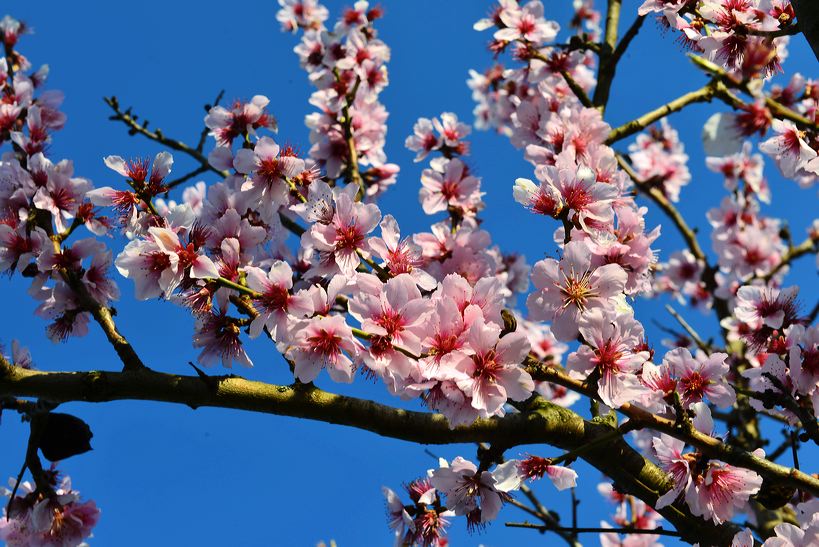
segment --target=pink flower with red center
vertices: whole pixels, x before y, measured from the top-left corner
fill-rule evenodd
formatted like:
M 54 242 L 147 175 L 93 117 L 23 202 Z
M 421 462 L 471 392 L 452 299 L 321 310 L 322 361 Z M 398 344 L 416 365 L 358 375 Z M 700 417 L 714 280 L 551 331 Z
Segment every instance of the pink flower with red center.
M 796 319 L 796 306 L 795 301 L 798 291 L 798 287 L 791 287 L 784 289 L 779 289 L 768 287 L 747 285 L 739 288 L 736 294 L 737 298 L 734 313 L 737 319 L 745 323 L 752 329 L 760 329 L 764 327 L 771 329 L 780 329 L 793 323 Z
M 266 207 L 274 209 L 289 202 L 289 192 L 290 188 L 288 180 L 298 176 L 305 168 L 305 161 L 297 157 L 290 147 L 282 149 L 270 137 L 261 137 L 252 150 L 244 148 L 238 150 L 233 162 L 237 171 L 250 176 L 242 185 L 241 190 L 246 193 L 251 201 L 258 200 Z
M 342 316 L 334 316 L 319 316 L 308 320 L 293 328 L 294 334 L 291 347 L 288 353 L 295 366 L 294 373 L 296 378 L 303 383 L 313 382 L 322 369 L 326 369 L 335 382 L 352 383 L 354 371 L 353 362 L 349 356 L 358 357 L 360 346 L 353 336 L 352 331 Z
M 572 212 L 568 218 L 584 230 L 601 229 L 611 228 L 614 217 L 612 203 L 619 195 L 619 191 L 614 185 L 596 181 L 596 175 L 594 171 L 586 167 L 578 167 L 571 162 L 561 159 L 568 156 L 561 155 L 558 165 L 541 165 L 536 168 L 535 174 L 541 182 L 541 186 L 553 186 L 562 199 L 562 204 Z M 552 190 L 542 190 L 547 195 L 552 195 Z
M 40 209 L 50 212 L 53 218 L 55 226 L 58 232 L 64 231 L 70 225 L 70 221 L 75 217 L 84 198 L 86 192 L 92 188 L 91 183 L 84 179 L 70 176 L 70 170 L 62 170 L 55 168 L 48 170 L 48 176 L 47 183 L 39 188 L 33 198 L 34 205 Z
M 529 456 L 528 458 L 517 462 L 518 471 L 522 478 L 532 480 L 541 478 L 545 476 L 549 478 L 558 490 L 563 490 L 576 486 L 577 473 L 570 468 L 557 465 L 552 465 L 552 460 L 536 456 Z
M 25 268 L 46 248 L 50 246 L 50 242 L 45 231 L 39 227 L 29 228 L 24 222 L 16 226 L 0 222 L 0 271 L 12 271 L 17 270 L 21 271 Z
M 170 172 L 173 162 L 173 156 L 167 152 L 160 152 L 155 156 L 153 163 L 149 165 L 149 159 L 139 159 L 126 162 L 121 156 L 108 156 L 104 159 L 105 165 L 119 174 L 129 179 L 138 187 L 143 187 L 154 195 L 164 190 L 163 185 L 164 180 Z
M 206 366 L 213 366 L 219 363 L 226 368 L 231 368 L 234 361 L 246 367 L 252 367 L 253 363 L 245 351 L 240 338 L 241 329 L 234 319 L 226 315 L 224 311 L 203 313 L 197 316 L 193 340 L 193 346 L 202 350 L 197 359 L 202 364 Z
M 814 412 L 819 412 L 819 326 L 805 326 L 796 324 L 790 327 L 788 331 L 788 339 L 790 344 L 789 357 L 790 374 L 797 391 L 802 394 L 812 397 Z
M 449 112 L 445 112 L 440 115 L 440 120 L 434 117 L 431 123 L 440 136 L 441 142 L 447 147 L 462 154 L 464 145 L 463 140 L 471 131 L 470 126 L 459 121 L 456 114 Z
M 54 487 L 54 496 L 44 497 L 27 482 L 20 483 L 20 492 L 8 504 L 9 513 L 5 509 L 0 517 L 0 540 L 10 547 L 27 547 L 31 546 L 56 547 L 79 545 L 92 535 L 92 530 L 99 521 L 100 511 L 93 500 L 81 502 L 79 492 L 71 489 L 71 481 L 67 476 L 57 485 L 57 471 L 53 469 L 46 472 Z M 5 490 L 6 496 L 11 493 Z
M 101 207 L 109 207 L 113 208 L 119 218 L 120 223 L 125 227 L 131 227 L 135 225 L 137 220 L 137 215 L 144 206 L 144 202 L 135 192 L 129 191 L 119 190 L 109 187 L 102 187 L 88 192 L 85 195 L 92 204 Z
M 534 384 L 530 375 L 522 368 L 521 364 L 528 354 L 530 347 L 525 333 L 512 332 L 499 339 L 501 329 L 491 324 L 486 324 L 481 318 L 471 324 L 467 338 L 470 355 L 464 357 L 454 366 L 467 377 L 457 380 L 457 384 L 471 399 L 471 404 L 483 416 L 504 415 L 503 406 L 509 398 L 518 402 L 527 399 L 534 389 Z
M 758 492 L 762 484 L 762 477 L 752 471 L 711 460 L 704 474 L 696 475 L 686 493 L 685 499 L 693 514 L 711 520 L 716 524 L 720 524 L 731 519 L 736 511 L 744 509 L 750 497 Z
M 326 224 L 316 223 L 302 238 L 302 244 L 311 243 L 319 253 L 325 253 L 332 258 L 332 262 L 328 259 L 326 265 L 320 265 L 314 268 L 316 274 L 340 272 L 347 277 L 352 277 L 360 263 L 359 253 L 369 255 L 370 246 L 366 236 L 377 226 L 382 214 L 375 204 L 366 204 L 355 202 L 349 194 L 342 192 L 335 196 L 335 211 L 330 222 Z
M 443 298 L 435 302 L 434 313 L 430 315 L 428 325 L 428 335 L 423 342 L 425 351 L 429 356 L 422 359 L 429 374 L 436 375 L 439 371 L 448 372 L 454 369 L 454 365 L 465 356 L 468 330 L 474 320 L 482 315 L 478 307 L 469 307 L 462 313 L 459 309 L 456 302 L 450 298 Z
M 315 29 L 320 28 L 328 17 L 328 10 L 316 0 L 279 0 L 279 4 L 281 8 L 276 15 L 276 19 L 281 23 L 283 31 L 296 32 L 299 28 L 308 29 Z
M 480 183 L 477 178 L 469 174 L 468 168 L 460 159 L 456 158 L 449 160 L 445 158 L 437 158 L 431 162 L 431 169 L 425 169 L 421 176 L 422 188 L 419 193 L 419 199 L 426 214 L 433 214 L 440 211 L 446 211 L 451 207 L 458 208 L 464 211 L 471 211 L 481 199 Z
M 293 282 L 293 273 L 288 263 L 278 260 L 273 262 L 267 274 L 260 268 L 251 266 L 245 267 L 247 286 L 260 295 L 253 298 L 253 304 L 258 313 L 251 323 L 249 333 L 252 338 L 257 337 L 265 327 L 271 338 L 277 342 L 287 341 L 290 337 L 289 324 L 296 318 L 302 318 L 314 312 L 311 297 L 304 289 L 295 294 L 291 294 Z
M 122 275 L 135 281 L 137 299 L 144 300 L 163 295 L 168 298 L 181 283 L 192 278 L 206 279 L 219 277 L 219 272 L 212 260 L 200 252 L 193 242 L 183 245 L 175 232 L 166 228 L 150 227 L 147 240 L 135 240 L 130 242 L 115 260 L 115 265 Z
M 573 340 L 577 335 L 580 317 L 593 308 L 611 306 L 609 299 L 622 293 L 628 276 L 621 266 L 614 264 L 608 264 L 595 269 L 591 267 L 592 252 L 585 243 L 572 241 L 565 246 L 563 256 L 559 262 L 553 259 L 542 260 L 533 265 L 532 280 L 537 290 L 531 294 L 527 300 L 527 306 L 533 319 L 552 320 L 552 330 L 558 340 L 563 341 Z
M 557 189 L 552 185 L 542 183 L 538 185 L 534 184 L 531 180 L 523 178 L 517 178 L 513 190 L 513 194 L 515 201 L 523 205 L 534 213 L 557 218 L 563 209 L 563 200 L 561 195 Z
M 516 469 L 517 462 L 512 460 L 498 466 L 492 471 L 479 471 L 475 464 L 458 456 L 449 465 L 444 459 L 440 462 L 442 466 L 429 472 L 430 482 L 440 494 L 446 495 L 446 506 L 457 515 L 472 515 L 477 523 L 485 523 L 495 519 L 508 492 L 520 487 L 520 479 Z
M 636 374 L 649 358 L 649 352 L 637 350 L 644 335 L 642 326 L 630 315 L 598 308 L 591 310 L 580 319 L 579 331 L 585 344 L 567 358 L 567 370 L 574 376 L 586 379 L 594 370 L 598 375 L 598 394 L 604 403 L 615 409 L 625 403 L 639 398 L 645 391 Z
M 537 0 L 531 0 L 524 5 L 515 9 L 505 9 L 501 10 L 499 17 L 505 28 L 501 28 L 494 33 L 494 39 L 510 42 L 517 40 L 522 40 L 539 44 L 551 41 L 556 37 L 560 27 L 555 21 L 545 21 L 543 4 Z
M 801 131 L 791 121 L 774 119 L 771 126 L 777 135 L 759 144 L 760 151 L 774 158 L 782 173 L 787 178 L 793 178 L 801 171 L 806 170 L 810 161 L 817 157 L 817 152 L 811 148 L 804 139 L 805 133 Z
M 430 300 L 421 298 L 421 293 L 411 277 L 407 274 L 401 274 L 384 284 L 376 277 L 370 274 L 357 274 L 356 283 L 359 290 L 348 302 L 349 313 L 361 323 L 361 329 L 375 336 L 370 341 L 369 351 L 362 357 L 367 368 L 384 380 L 393 392 L 402 391 L 404 382 L 416 373 L 417 365 L 401 349 L 417 356 L 421 353 L 422 341 L 426 336 L 427 330 L 426 320 L 430 309 Z
M 709 355 L 699 354 L 695 359 L 687 348 L 677 348 L 667 352 L 663 360 L 663 366 L 668 368 L 670 375 L 676 379 L 676 389 L 680 395 L 684 406 L 689 407 L 693 404 L 701 401 L 705 398 L 719 407 L 727 407 L 732 405 L 736 398 L 734 390 L 727 382 L 729 367 L 726 362 L 728 355 L 724 353 L 713 353 Z
M 433 123 L 429 118 L 419 118 L 413 127 L 413 135 L 410 135 L 405 141 L 405 147 L 410 150 L 416 152 L 415 162 L 419 162 L 426 158 L 430 152 L 440 147 L 441 142 L 435 134 Z
M 368 241 L 373 253 L 383 259 L 381 266 L 387 268 L 391 275 L 409 274 L 417 285 L 424 290 L 431 291 L 436 287 L 437 283 L 433 277 L 421 268 L 424 264 L 421 248 L 409 238 L 401 239 L 398 223 L 392 215 L 385 215 L 380 223 L 381 237 L 373 237 Z
M 234 139 L 240 135 L 255 134 L 255 130 L 261 128 L 276 129 L 276 120 L 265 110 L 270 101 L 266 96 L 256 95 L 247 104 L 237 100 L 230 110 L 221 106 L 213 106 L 205 118 L 205 125 L 210 129 L 218 144 L 224 146 L 230 146 Z
M 387 507 L 388 527 L 394 531 L 395 535 L 395 547 L 399 547 L 406 544 L 405 538 L 411 538 L 416 530 L 415 522 L 409 514 L 398 496 L 394 491 L 386 487 L 382 487 L 382 492 L 385 497 Z

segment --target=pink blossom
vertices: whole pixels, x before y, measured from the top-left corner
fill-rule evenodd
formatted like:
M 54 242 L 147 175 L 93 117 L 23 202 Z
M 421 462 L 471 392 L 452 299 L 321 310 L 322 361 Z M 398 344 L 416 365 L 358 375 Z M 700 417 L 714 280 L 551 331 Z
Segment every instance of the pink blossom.
M 495 39 L 506 41 L 523 40 L 539 44 L 551 41 L 556 37 L 560 26 L 555 22 L 543 19 L 544 11 L 542 3 L 537 0 L 531 0 L 517 9 L 502 9 L 499 17 L 505 28 L 498 29 L 494 34 Z
M 319 316 L 303 322 L 293 328 L 294 335 L 291 349 L 288 353 L 293 361 L 295 368 L 294 374 L 299 381 L 305 383 L 312 382 L 322 369 L 326 369 L 335 382 L 352 383 L 354 370 L 352 359 L 347 355 L 358 356 L 360 346 L 353 337 L 352 331 L 341 315 Z
M 804 134 L 791 121 L 775 119 L 772 123 L 772 128 L 778 135 L 770 138 L 759 145 L 760 151 L 774 158 L 783 174 L 786 178 L 794 178 L 797 173 L 806 169 L 810 161 L 817 157 L 817 152 L 811 148 L 803 138 Z
M 446 211 L 449 207 L 453 207 L 468 211 L 475 207 L 480 200 L 480 184 L 478 179 L 470 174 L 466 165 L 458 158 L 450 160 L 443 158 L 438 158 L 430 163 L 433 168 L 424 170 L 421 177 L 422 187 L 419 194 L 420 201 L 426 214 L 433 214 L 440 211 Z
M 537 166 L 536 175 L 542 184 L 553 186 L 562 199 L 562 203 L 571 211 L 569 218 L 578 225 L 585 230 L 610 226 L 613 220 L 612 202 L 618 195 L 618 189 L 613 185 L 596 181 L 596 173 L 587 167 L 578 167 L 571 163 L 562 160 L 557 166 L 545 165 Z M 552 190 L 543 190 L 544 194 L 551 195 Z
M 226 315 L 224 311 L 219 312 L 209 312 L 198 315 L 193 338 L 193 347 L 202 348 L 197 361 L 206 366 L 212 366 L 221 363 L 224 368 L 231 368 L 234 361 L 246 367 L 252 367 L 253 363 L 245 351 L 240 338 L 240 328 L 233 318 Z
M 663 365 L 669 368 L 671 375 L 676 378 L 676 389 L 680 394 L 683 404 L 687 407 L 702 400 L 706 396 L 709 401 L 720 407 L 726 407 L 732 405 L 736 398 L 733 388 L 727 382 L 727 375 L 730 369 L 726 361 L 728 355 L 724 353 L 713 353 L 707 356 L 703 355 L 694 358 L 687 348 L 678 348 L 668 352 L 663 359 Z
M 383 259 L 382 267 L 386 267 L 392 275 L 409 274 L 417 285 L 425 290 L 433 290 L 437 284 L 434 278 L 422 269 L 424 262 L 421 255 L 421 248 L 409 238 L 401 239 L 398 223 L 392 215 L 385 215 L 380 222 L 381 237 L 373 237 L 368 241 L 373 253 Z
M 529 374 L 522 368 L 521 364 L 531 348 L 524 333 L 513 332 L 499 339 L 501 329 L 491 324 L 488 325 L 479 319 L 471 325 L 467 338 L 471 355 L 462 358 L 455 366 L 469 377 L 457 381 L 458 386 L 472 399 L 471 403 L 473 407 L 486 417 L 503 413 L 502 408 L 508 399 L 522 401 L 529 397 L 534 389 L 534 384 Z
M 797 286 L 783 289 L 747 285 L 739 288 L 737 292 L 737 300 L 734 312 L 736 318 L 745 323 L 752 329 L 759 329 L 764 326 L 774 330 L 782 328 L 786 321 L 791 322 L 795 319 L 795 312 L 794 303 L 798 290 Z
M 649 352 L 637 350 L 644 336 L 642 327 L 631 315 L 619 314 L 597 308 L 588 311 L 580 320 L 579 331 L 587 345 L 581 346 L 578 351 L 569 355 L 567 362 L 567 370 L 577 377 L 585 378 L 595 370 L 599 373 L 598 393 L 602 401 L 614 409 L 639 397 L 645 391 L 636 374 L 649 358 Z
M 435 135 L 433 123 L 429 118 L 419 118 L 413 126 L 413 135 L 406 138 L 405 147 L 410 150 L 416 152 L 415 162 L 419 162 L 426 158 L 431 151 L 440 147 L 441 143 L 438 137 Z
M 248 199 L 261 201 L 265 206 L 275 208 L 288 203 L 289 186 L 288 179 L 298 176 L 305 168 L 304 160 L 298 158 L 290 148 L 281 149 L 270 137 L 261 137 L 257 142 L 253 150 L 243 148 L 237 151 L 234 161 L 234 166 L 238 172 L 249 175 L 248 179 L 242 184 L 241 190 L 248 193 Z
M 572 340 L 578 333 L 578 323 L 581 316 L 593 308 L 610 306 L 609 299 L 623 292 L 627 278 L 626 272 L 618 264 L 610 264 L 592 269 L 591 264 L 591 251 L 585 243 L 572 241 L 565 246 L 563 256 L 559 262 L 553 259 L 542 260 L 533 265 L 532 280 L 537 290 L 531 294 L 526 302 L 533 319 L 551 319 L 553 331 L 558 340 L 565 341 Z
M 327 257 L 327 266 L 321 265 L 316 268 L 316 273 L 339 271 L 347 277 L 351 277 L 360 263 L 359 252 L 368 253 L 370 247 L 366 237 L 378 224 L 381 214 L 376 204 L 366 204 L 354 202 L 348 193 L 340 193 L 335 198 L 335 211 L 329 224 L 315 223 L 303 237 L 301 241 L 312 243 L 321 256 L 323 252 Z
M 471 522 L 484 523 L 495 519 L 500 510 L 505 495 L 510 491 L 519 487 L 520 483 L 517 479 L 516 462 L 512 460 L 496 468 L 493 472 L 485 471 L 479 472 L 475 464 L 459 456 L 449 464 L 445 461 L 441 461 L 442 466 L 430 472 L 430 482 L 440 493 L 446 496 L 447 507 L 457 515 L 468 515 Z
M 56 472 L 49 471 L 55 486 L 53 497 L 42 497 L 28 482 L 20 483 L 20 492 L 9 504 L 10 511 L 7 516 L 5 509 L 0 520 L 0 538 L 10 547 L 69 547 L 79 545 L 90 536 L 100 517 L 100 511 L 93 500 L 81 502 L 79 492 L 71 489 L 71 481 L 67 476 L 58 483 Z M 14 484 L 14 479 L 10 479 L 10 484 Z M 5 495 L 10 495 L 10 491 L 5 491 Z
M 280 342 L 288 340 L 290 335 L 287 323 L 295 318 L 303 318 L 313 312 L 312 302 L 306 291 L 302 290 L 292 295 L 290 291 L 293 284 L 292 271 L 289 265 L 282 261 L 274 261 L 267 273 L 257 267 L 245 267 L 247 286 L 258 293 L 258 297 L 253 299 L 254 306 L 259 313 L 252 321 L 250 327 L 250 337 L 257 337 L 265 327 L 273 340 Z

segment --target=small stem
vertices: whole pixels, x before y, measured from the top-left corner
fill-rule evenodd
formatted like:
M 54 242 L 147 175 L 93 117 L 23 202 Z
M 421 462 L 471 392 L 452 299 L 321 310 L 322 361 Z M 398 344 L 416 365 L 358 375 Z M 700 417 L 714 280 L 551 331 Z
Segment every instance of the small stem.
M 700 349 L 709 355 L 713 349 L 708 344 L 704 342 L 697 332 L 693 328 L 671 305 L 666 304 L 665 309 L 672 315 Z

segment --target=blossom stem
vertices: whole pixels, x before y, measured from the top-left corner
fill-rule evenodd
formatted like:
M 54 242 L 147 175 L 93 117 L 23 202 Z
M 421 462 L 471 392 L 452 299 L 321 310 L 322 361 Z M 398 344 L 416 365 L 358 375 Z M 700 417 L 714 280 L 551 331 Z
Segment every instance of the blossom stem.
M 261 294 L 247 287 L 222 277 L 217 278 L 211 278 L 211 280 L 215 281 L 219 284 L 225 287 L 230 288 L 236 291 L 249 296 L 253 298 L 259 298 Z
M 645 15 L 638 15 L 633 22 L 617 45 L 612 55 L 611 62 L 618 63 L 620 59 L 638 33 L 645 19 Z

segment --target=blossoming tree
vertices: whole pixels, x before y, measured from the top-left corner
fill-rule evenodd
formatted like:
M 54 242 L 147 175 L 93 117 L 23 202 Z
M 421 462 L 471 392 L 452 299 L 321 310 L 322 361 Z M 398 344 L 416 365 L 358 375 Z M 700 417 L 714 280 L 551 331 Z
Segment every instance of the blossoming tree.
M 54 465 L 90 449 L 91 428 L 79 417 L 57 411 L 62 402 L 134 399 L 230 408 L 330 422 L 422 444 L 474 443 L 474 451 L 407 476 L 405 492 L 382 489 L 396 545 L 446 546 L 449 525 L 486 526 L 510 506 L 528 513 L 527 522 L 504 521 L 576 546 L 595 532 L 603 545 L 658 545 L 664 535 L 703 545 L 819 545 L 819 477 L 799 466 L 800 447 L 819 444 L 819 306 L 800 306 L 798 287 L 786 283 L 791 263 L 818 252 L 819 221 L 800 242 L 761 209 L 773 192 L 763 175 L 764 157 L 809 193 L 819 174 L 819 84 L 794 73 L 783 87 L 769 81 L 783 71 L 790 36 L 801 33 L 816 46 L 818 21 L 805 2 L 782 0 L 649 0 L 633 7 L 611 0 L 598 13 L 590 0 L 575 0 L 572 21 L 553 21 L 540 1 L 501 0 L 474 28 L 492 34 L 489 49 L 509 65 L 471 74 L 476 128 L 495 130 L 519 149 L 533 169 L 507 181 L 522 215 L 541 215 L 554 231 L 535 265 L 500 249 L 480 224 L 485 205 L 469 144 L 470 126 L 449 112 L 418 120 L 406 144 L 424 168 L 419 189 L 420 210 L 432 218 L 429 232 L 403 234 L 394 216 L 378 207 L 379 198 L 397 181 L 399 168 L 385 156 L 387 112 L 379 98 L 388 81 L 389 47 L 377 37 L 381 8 L 359 1 L 331 23 L 329 11 L 314 0 L 279 0 L 281 27 L 299 36 L 295 52 L 311 83 L 310 149 L 302 154 L 283 144 L 268 97 L 209 106 L 200 142 L 189 145 L 150 128 L 114 97 L 107 99 L 114 120 L 169 149 L 150 159 L 103 158 L 120 183 L 100 188 L 74 174 L 72 162 L 49 157 L 49 144 L 66 122 L 59 92 L 45 90 L 48 69 L 34 70 L 17 45 L 29 28 L 8 16 L 0 22 L 5 55 L 0 62 L 0 143 L 0 269 L 27 279 L 48 337 L 57 342 L 101 328 L 121 364 L 121 372 L 47 372 L 34 369 L 30 352 L 13 341 L 8 356 L 0 358 L 0 410 L 19 413 L 30 426 L 22 468 L 10 482 L 0 536 L 10 546 L 75 546 L 89 537 L 101 514 Z M 116 323 L 117 277 L 127 278 L 138 300 L 161 299 L 190 311 L 200 366 L 253 366 L 246 339 L 262 338 L 289 363 L 292 384 L 274 385 L 193 367 L 191 376 L 169 374 L 145 363 Z M 647 18 L 665 27 L 685 45 L 707 83 L 616 128 L 605 121 L 617 64 Z M 676 208 L 690 177 L 683 142 L 665 117 L 698 102 L 712 102 L 715 111 L 703 131 L 707 167 L 725 178 L 726 197 L 709 215 L 712 253 Z M 598 489 L 615 507 L 611 521 L 596 529 L 578 526 L 575 508 L 545 508 L 531 482 L 546 477 L 558 491 L 575 487 L 579 458 L 609 477 Z M 677 336 L 667 351 L 656 350 L 631 306 L 635 299 L 667 296 L 716 316 L 719 328 L 703 337 L 671 306 Z M 393 406 L 324 391 L 312 383 L 324 374 L 337 384 L 376 378 L 395 399 Z M 660 228 L 645 225 L 651 207 L 661 210 L 686 247 L 661 253 L 655 247 Z M 173 153 L 188 156 L 198 164 L 194 171 L 172 178 Z M 782 439 L 765 436 L 764 420 L 782 424 Z M 404 410 L 398 399 L 420 401 L 424 410 Z

